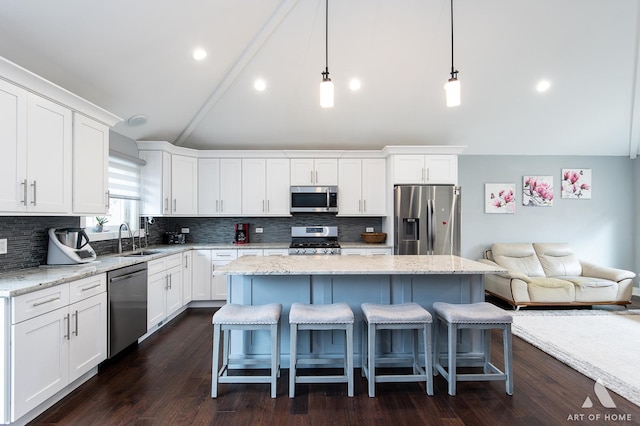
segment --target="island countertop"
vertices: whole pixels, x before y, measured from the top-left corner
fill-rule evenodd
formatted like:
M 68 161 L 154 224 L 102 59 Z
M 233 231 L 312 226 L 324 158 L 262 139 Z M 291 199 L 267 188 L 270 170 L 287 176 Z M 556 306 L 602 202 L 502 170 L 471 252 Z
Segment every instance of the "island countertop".
M 299 256 L 242 257 L 216 269 L 213 274 L 242 275 L 361 275 L 452 274 L 487 274 L 504 273 L 508 270 L 457 256 L 445 255 L 408 255 L 366 256 L 305 255 Z

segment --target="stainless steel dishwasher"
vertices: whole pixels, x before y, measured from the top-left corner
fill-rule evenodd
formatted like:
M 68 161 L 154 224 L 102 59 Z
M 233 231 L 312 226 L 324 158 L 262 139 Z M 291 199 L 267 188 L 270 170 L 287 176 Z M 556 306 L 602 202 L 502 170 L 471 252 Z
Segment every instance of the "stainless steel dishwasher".
M 108 313 L 108 357 L 110 358 L 138 340 L 147 330 L 147 263 L 141 263 L 108 272 L 107 276 L 109 308 Z

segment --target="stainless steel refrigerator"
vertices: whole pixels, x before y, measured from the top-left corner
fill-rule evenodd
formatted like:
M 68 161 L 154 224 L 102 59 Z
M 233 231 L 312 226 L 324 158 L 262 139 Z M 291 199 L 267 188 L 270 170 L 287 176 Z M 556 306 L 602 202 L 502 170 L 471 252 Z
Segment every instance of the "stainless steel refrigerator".
M 401 255 L 460 255 L 460 226 L 461 188 L 453 185 L 399 185 L 394 187 L 394 205 L 395 227 L 394 254 Z

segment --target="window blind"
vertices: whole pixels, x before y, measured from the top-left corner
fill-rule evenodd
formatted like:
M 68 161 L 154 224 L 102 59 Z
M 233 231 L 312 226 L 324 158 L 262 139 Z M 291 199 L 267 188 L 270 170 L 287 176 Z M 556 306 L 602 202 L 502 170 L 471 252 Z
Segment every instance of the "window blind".
M 109 197 L 114 198 L 140 200 L 140 166 L 134 162 L 111 155 L 109 157 L 109 170 L 108 177 Z

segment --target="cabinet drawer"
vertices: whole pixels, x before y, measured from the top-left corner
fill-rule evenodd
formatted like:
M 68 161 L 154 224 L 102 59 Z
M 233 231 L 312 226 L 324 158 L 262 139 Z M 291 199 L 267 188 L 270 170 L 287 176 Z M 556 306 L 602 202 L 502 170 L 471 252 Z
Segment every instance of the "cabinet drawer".
M 181 266 L 182 264 L 182 254 L 176 254 L 174 255 L 168 256 L 164 258 L 165 262 L 165 269 L 169 269 L 174 267 L 177 266 Z
M 165 258 L 162 258 L 153 260 L 147 262 L 147 272 L 148 276 L 151 276 L 155 274 L 160 272 L 164 272 L 166 269 Z
M 101 293 L 106 291 L 107 287 L 106 282 L 106 273 L 71 282 L 69 283 L 70 299 L 70 303 L 74 303 Z
M 237 252 L 237 257 L 239 258 L 245 256 L 263 256 L 263 250 L 259 249 L 239 249 Z
M 66 307 L 69 303 L 69 283 L 65 283 L 60 285 L 37 291 L 12 298 L 12 325 L 34 317 L 35 317 L 62 307 Z
M 233 249 L 229 249 L 231 250 L 212 250 L 211 252 L 212 260 L 233 260 L 237 259 L 237 250 Z

